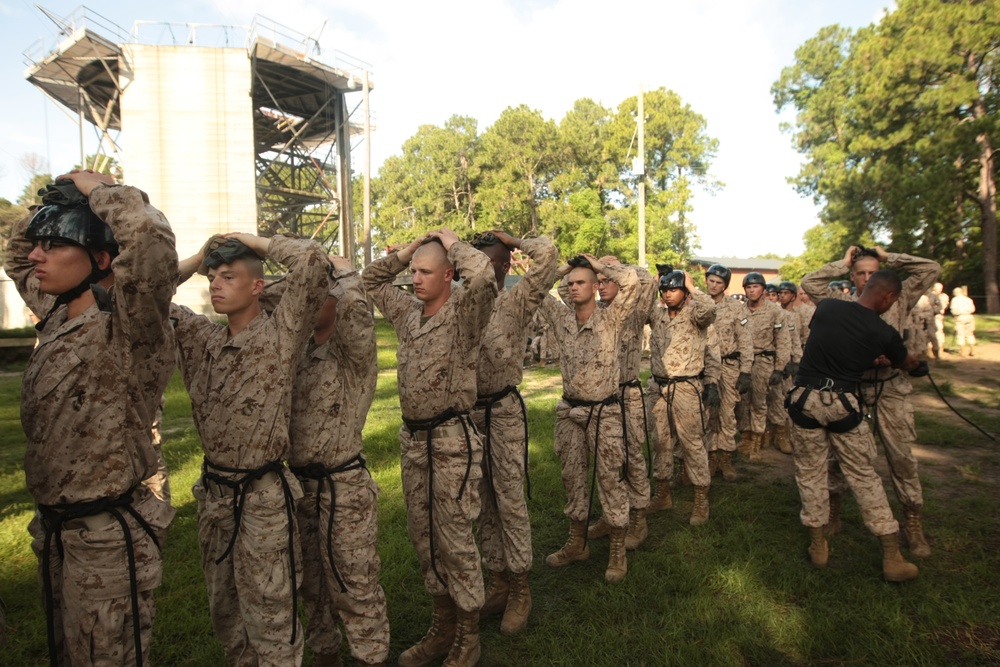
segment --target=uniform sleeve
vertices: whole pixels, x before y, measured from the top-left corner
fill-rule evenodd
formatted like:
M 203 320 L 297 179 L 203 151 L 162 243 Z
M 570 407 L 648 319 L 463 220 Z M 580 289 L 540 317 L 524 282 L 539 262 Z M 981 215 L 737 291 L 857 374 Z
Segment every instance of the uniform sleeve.
M 745 373 L 751 373 L 754 359 L 754 346 L 752 333 L 749 326 L 749 314 L 746 308 L 741 306 L 740 315 L 735 324 L 738 348 L 740 352 L 740 372 Z
M 362 273 L 362 278 L 364 289 L 382 315 L 395 326 L 409 310 L 413 308 L 416 297 L 393 285 L 396 275 L 405 269 L 406 265 L 398 258 L 398 254 L 394 252 L 368 265 Z
M 295 366 L 313 331 L 328 291 L 329 262 L 322 247 L 314 241 L 274 235 L 268 245 L 268 256 L 288 268 L 286 279 L 287 287 L 272 316 L 277 324 L 280 338 L 279 347 L 283 362 Z
M 782 310 L 785 315 L 786 327 L 789 331 L 790 347 L 790 361 L 797 362 L 801 361 L 802 352 L 801 333 L 799 329 L 799 319 L 794 311 L 786 310 Z
M 40 319 L 48 313 L 55 301 L 55 296 L 43 294 L 39 288 L 39 283 L 35 275 L 34 264 L 27 260 L 34 244 L 23 236 L 35 212 L 33 212 L 13 225 L 11 237 L 7 245 L 5 265 L 5 271 L 14 283 L 21 297 L 32 312 Z
M 782 371 L 791 359 L 791 338 L 787 327 L 784 322 L 784 312 L 779 306 L 777 315 L 773 320 L 775 328 L 776 363 L 775 368 Z
M 840 259 L 825 265 L 816 271 L 805 276 L 801 282 L 801 288 L 805 290 L 813 302 L 816 304 L 828 297 L 845 298 L 845 294 L 832 292 L 829 288 L 829 282 L 846 274 L 851 271 L 844 260 Z
M 368 369 L 375 362 L 376 350 L 374 331 L 374 320 L 369 308 L 360 276 L 353 270 L 346 271 L 336 270 L 331 276 L 333 285 L 330 294 L 337 299 L 336 322 L 332 342 L 341 352 L 341 357 L 344 363 L 362 371 Z
M 713 326 L 709 324 L 704 357 L 704 371 L 706 384 L 718 383 L 721 377 L 722 369 L 722 363 L 718 337 Z
M 692 295 L 691 301 L 686 305 L 690 310 L 693 322 L 701 329 L 705 329 L 715 321 L 716 317 L 715 302 L 707 294 L 696 288 Z
M 497 292 L 494 270 L 488 257 L 467 243 L 459 241 L 452 244 L 447 253 L 449 260 L 463 278 L 462 289 L 458 290 L 457 308 L 460 326 L 469 332 L 476 332 L 476 335 L 463 336 L 463 339 L 475 343 L 474 348 L 478 351 L 479 343 L 491 317 Z
M 549 324 L 553 329 L 558 324 L 559 318 L 570 308 L 566 304 L 555 298 L 551 293 L 547 293 L 539 307 L 539 312 L 542 316 Z
M 569 287 L 566 281 L 568 274 L 567 274 L 558 281 L 557 288 L 557 292 L 563 304 L 570 308 L 574 307 L 571 301 Z
M 639 294 L 637 306 L 636 308 L 642 322 L 648 322 L 650 314 L 655 306 L 657 300 L 659 281 L 646 269 L 642 267 L 636 266 L 635 269 L 639 282 Z
M 259 297 L 260 308 L 269 315 L 273 313 L 285 292 L 288 286 L 285 278 L 281 277 L 266 284 L 262 292 Z
M 188 308 L 171 303 L 170 308 L 170 318 L 173 324 L 177 350 L 182 372 L 186 383 L 195 373 L 197 365 L 203 357 L 210 336 L 217 326 L 205 316 L 195 313 Z
M 624 265 L 605 265 L 603 272 L 605 276 L 618 284 L 619 292 L 607 310 L 609 314 L 619 327 L 625 323 L 636 307 L 639 297 L 639 281 L 635 268 Z
M 907 311 L 911 310 L 919 299 L 937 280 L 941 272 L 941 266 L 936 261 L 906 254 L 896 253 L 889 253 L 886 262 L 886 266 L 895 270 L 905 272 L 909 274 L 903 282 L 903 293 L 899 299 L 906 298 L 905 305 Z
M 526 327 L 556 280 L 558 252 L 551 240 L 543 236 L 532 239 L 525 239 L 520 249 L 532 259 L 532 263 L 524 277 L 511 290 L 513 300 L 520 312 L 519 320 L 522 329 Z
M 92 211 L 110 227 L 119 246 L 119 253 L 113 262 L 115 305 L 127 344 L 133 355 L 150 355 L 159 353 L 159 346 L 169 342 L 169 314 L 171 301 L 178 282 L 178 259 L 173 231 L 163 214 L 149 204 L 145 193 L 134 187 L 122 185 L 99 185 L 92 190 L 88 199 Z

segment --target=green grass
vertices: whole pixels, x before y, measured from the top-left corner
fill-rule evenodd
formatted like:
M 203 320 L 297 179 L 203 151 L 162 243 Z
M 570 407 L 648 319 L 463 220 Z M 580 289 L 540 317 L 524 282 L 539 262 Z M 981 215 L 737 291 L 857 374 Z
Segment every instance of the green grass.
M 562 545 L 566 532 L 559 464 L 552 450 L 553 408 L 561 392 L 558 367 L 536 367 L 526 372 L 523 389 L 529 408 L 534 566 L 530 580 L 534 602 L 529 630 L 511 639 L 500 635 L 496 619 L 482 623 L 483 665 L 988 665 L 1000 662 L 1000 521 L 996 508 L 1000 455 L 967 461 L 971 447 L 995 447 L 967 429 L 944 425 L 918 414 L 919 439 L 937 453 L 958 459 L 953 481 L 925 478 L 926 522 L 935 552 L 915 582 L 898 586 L 881 581 L 878 543 L 864 528 L 854 501 L 844 503 L 844 533 L 831 540 L 831 565 L 821 572 L 810 568 L 805 557 L 807 536 L 798 519 L 799 499 L 793 480 L 743 466 L 741 484 L 716 483 L 711 490 L 711 521 L 696 529 L 686 523 L 693 502 L 690 488 L 675 492 L 675 510 L 651 516 L 649 541 L 629 557 L 629 572 L 623 584 L 613 587 L 602 580 L 608 556 L 608 540 L 592 542 L 590 560 L 560 570 L 544 566 L 544 556 Z M 209 626 L 205 588 L 199 563 L 194 504 L 189 490 L 198 475 L 201 453 L 186 392 L 176 375 L 168 389 L 164 426 L 176 515 L 164 553 L 164 582 L 158 592 L 153 655 L 156 665 L 217 666 L 223 656 Z M 423 635 L 430 620 L 430 605 L 406 531 L 400 481 L 394 337 L 384 322 L 379 322 L 379 385 L 365 430 L 366 458 L 381 491 L 379 544 L 392 633 L 392 664 L 400 652 Z M 25 442 L 18 422 L 19 376 L 0 377 L 0 591 L 7 605 L 9 644 L 0 651 L 0 664 L 22 667 L 48 664 L 35 562 L 25 528 L 33 510 L 21 468 Z M 1000 428 L 997 418 L 982 412 L 968 415 L 986 428 Z

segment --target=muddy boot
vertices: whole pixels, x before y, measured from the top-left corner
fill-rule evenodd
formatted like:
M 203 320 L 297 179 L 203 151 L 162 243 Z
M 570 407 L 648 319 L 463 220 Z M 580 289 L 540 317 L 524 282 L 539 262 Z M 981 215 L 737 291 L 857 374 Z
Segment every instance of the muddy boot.
M 587 530 L 586 521 L 571 521 L 568 540 L 559 550 L 547 556 L 545 561 L 549 566 L 558 567 L 566 566 L 573 562 L 589 559 L 589 548 L 585 539 Z
M 919 558 L 927 558 L 931 556 L 931 549 L 925 538 L 922 523 L 921 508 L 918 506 L 907 506 L 905 509 L 905 520 L 903 530 L 906 542 L 912 555 Z
M 505 571 L 492 571 L 489 583 L 489 587 L 486 592 L 484 605 L 480 610 L 480 618 L 488 618 L 503 613 L 507 606 L 510 587 L 508 573 Z
M 671 491 L 669 481 L 665 480 L 657 480 L 655 493 L 653 495 L 647 508 L 647 515 L 654 512 L 672 509 L 673 505 Z
M 774 436 L 772 423 L 767 423 L 765 430 L 761 437 L 760 442 L 758 445 L 758 451 L 770 447 L 774 446 L 773 438 Z
M 449 653 L 455 640 L 456 634 L 456 607 L 449 595 L 433 596 L 432 626 L 424 637 L 415 645 L 403 652 L 399 657 L 398 663 L 399 667 L 422 667 Z
M 603 515 L 596 521 L 587 528 L 587 536 L 588 540 L 598 539 L 608 536 L 611 532 L 612 528 Z
M 341 654 L 339 651 L 331 654 L 315 654 L 313 665 L 316 667 L 343 667 L 343 663 Z
M 677 459 L 677 474 L 678 486 L 685 487 L 691 486 L 691 482 L 685 463 L 684 459 Z
M 841 511 L 843 499 L 843 493 L 829 493 L 829 512 L 828 521 L 825 527 L 825 535 L 832 536 L 840 533 L 842 529 L 841 520 Z
M 719 465 L 723 478 L 727 482 L 735 482 L 738 476 L 733 464 L 733 453 L 728 451 L 722 451 L 720 454 Z
M 719 471 L 719 451 L 713 451 L 709 453 L 708 461 L 709 459 L 709 469 L 710 477 L 714 478 Z
M 790 455 L 794 453 L 789 438 L 789 428 L 787 424 L 783 424 L 779 426 L 775 426 L 775 442 L 778 449 L 784 454 Z
M 822 568 L 826 567 L 828 563 L 829 551 L 828 544 L 825 536 L 824 527 L 809 527 L 810 539 L 810 543 L 808 547 L 808 552 L 812 565 L 818 568 Z
M 709 517 L 708 486 L 694 486 L 694 502 L 692 512 L 688 523 L 693 526 L 703 525 L 708 522 Z
M 744 456 L 749 456 L 751 439 L 752 433 L 749 431 L 745 431 L 741 433 L 740 441 L 737 446 L 737 452 Z
M 446 659 L 443 663 L 443 667 L 474 667 L 479 662 L 481 651 L 479 637 L 479 610 L 467 611 L 457 609 L 457 624 L 454 641 Z
M 639 547 L 645 541 L 648 536 L 648 527 L 646 519 L 646 508 L 630 510 L 630 519 L 626 534 L 625 543 L 626 550 L 633 550 Z
M 892 582 L 899 582 L 911 580 L 917 578 L 919 571 L 917 566 L 906 561 L 899 550 L 899 541 L 898 534 L 892 534 L 879 536 L 883 551 L 883 575 L 886 580 Z
M 606 581 L 610 583 L 618 583 L 623 580 L 627 572 L 627 560 L 625 542 L 626 528 L 613 528 L 611 536 L 608 565 L 605 574 Z
M 507 607 L 504 613 L 500 627 L 501 633 L 508 636 L 516 634 L 522 631 L 526 628 L 532 607 L 532 599 L 527 580 L 527 573 L 510 573 L 510 593 L 508 598 Z
M 765 433 L 750 433 L 750 440 L 748 457 L 751 462 L 759 462 L 763 459 L 760 452 Z

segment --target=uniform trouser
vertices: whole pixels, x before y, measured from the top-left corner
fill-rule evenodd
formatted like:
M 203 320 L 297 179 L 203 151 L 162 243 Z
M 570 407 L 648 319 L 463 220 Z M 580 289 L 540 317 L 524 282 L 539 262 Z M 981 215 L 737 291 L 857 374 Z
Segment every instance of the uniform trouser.
M 768 396 L 771 387 L 769 383 L 770 378 L 775 368 L 775 361 L 773 357 L 762 355 L 755 355 L 751 373 L 752 385 L 749 395 L 749 430 L 755 433 L 763 433 L 766 429 L 769 415 Z
M 704 429 L 701 396 L 702 384 L 700 380 L 679 381 L 662 387 L 651 379 L 648 385 L 653 438 L 653 475 L 660 483 L 669 480 L 673 474 L 673 452 L 676 440 L 682 450 L 686 471 L 694 486 L 710 486 L 707 451 L 704 444 Z
M 327 482 L 321 494 L 307 491 L 297 504 L 297 519 L 302 551 L 302 567 L 301 594 L 308 619 L 306 642 L 315 654 L 332 654 L 340 651 L 341 641 L 338 619 L 343 623 L 352 655 L 361 662 L 369 664 L 386 661 L 389 650 L 389 626 L 384 592 L 379 582 L 381 563 L 377 549 L 377 485 L 364 468 L 335 474 L 335 503 L 332 526 L 330 522 L 331 492 Z M 332 564 L 328 548 L 328 536 L 332 536 Z M 338 576 L 346 590 L 342 591 Z
M 975 328 L 975 321 L 973 315 L 960 315 L 955 318 L 955 327 L 956 345 L 960 347 L 969 346 L 974 346 L 976 343 L 974 332 Z
M 735 434 L 737 429 L 736 408 L 740 400 L 740 395 L 736 390 L 736 383 L 740 372 L 738 360 L 725 360 L 722 364 L 722 371 L 718 386 L 720 397 L 720 406 L 716 408 L 707 409 L 706 435 L 705 442 L 709 452 L 718 450 L 731 452 L 736 450 Z
M 157 457 L 157 471 L 143 482 L 159 499 L 164 500 L 167 504 L 171 504 L 171 495 L 169 481 L 169 472 L 162 454 L 162 439 L 161 428 L 162 416 L 165 403 L 165 396 L 164 396 L 154 415 L 154 420 L 151 427 L 152 435 L 152 444 Z
M 465 435 L 434 436 L 432 440 L 433 489 L 430 484 L 430 472 L 425 431 L 412 432 L 405 426 L 400 429 L 402 482 L 407 511 L 407 531 L 416 552 L 427 591 L 434 596 L 449 595 L 460 609 L 471 612 L 481 608 L 484 601 L 484 585 L 479 553 L 473 534 L 473 525 L 480 513 L 479 487 L 483 452 L 481 437 L 470 425 L 471 459 Z
M 628 465 L 626 483 L 630 509 L 644 509 L 648 506 L 650 498 L 650 486 L 644 449 L 646 443 L 647 421 L 645 417 L 645 407 L 639 387 L 625 387 L 624 392 L 626 435 L 626 446 L 628 450 Z
M 471 414 L 484 442 L 489 428 L 489 452 L 484 451 L 480 484 L 479 536 L 485 565 L 492 572 L 508 570 L 519 575 L 530 571 L 532 564 L 532 545 L 530 521 L 524 492 L 525 464 L 524 417 L 516 394 L 512 393 L 492 405 L 489 426 L 485 422 L 485 408 L 477 408 Z
M 944 314 L 935 314 L 934 317 L 935 329 L 936 349 L 940 351 L 944 351 L 945 347 L 944 318 Z
M 224 650 L 227 665 L 239 667 L 256 665 L 282 667 L 301 664 L 303 654 L 303 634 L 293 606 L 293 587 L 286 501 L 282 485 L 275 476 L 272 482 L 246 492 L 240 524 L 231 552 L 217 565 L 216 560 L 225 552 L 234 530 L 233 491 L 200 480 L 191 490 L 198 503 L 198 528 L 202 562 L 208 589 L 210 615 L 214 631 Z M 303 495 L 298 480 L 287 471 L 283 472 L 296 499 Z M 296 538 L 293 546 L 297 581 L 301 581 L 301 561 L 300 544 Z M 296 642 L 290 643 L 294 623 Z
M 134 665 L 136 661 L 129 568 L 124 533 L 118 521 L 103 515 L 67 521 L 61 534 L 63 549 L 61 557 L 53 535 L 49 556 L 57 661 L 61 665 L 104 667 Z M 148 665 L 155 608 L 153 591 L 160 585 L 162 572 L 161 554 L 153 540 L 128 512 L 122 512 L 131 533 L 135 555 L 140 634 L 143 664 Z M 158 534 L 164 532 L 175 511 L 140 485 L 134 493 L 135 508 Z M 28 528 L 32 538 L 32 548 L 39 560 L 39 577 L 41 585 L 44 532 L 40 514 L 36 513 Z
M 775 385 L 769 385 L 767 400 L 767 423 L 768 427 L 782 426 L 788 422 L 788 415 L 784 405 L 784 401 L 787 394 L 794 384 L 794 377 L 786 377 L 779 383 Z
M 827 461 L 831 448 L 836 454 L 847 481 L 856 498 L 866 527 L 877 536 L 898 533 L 898 524 L 892 515 L 881 479 L 874 470 L 875 444 L 867 423 L 863 421 L 855 428 L 845 433 L 837 434 L 825 428 L 806 429 L 793 422 L 791 431 L 796 472 L 795 476 L 802 504 L 800 518 L 806 527 L 821 527 L 827 524 L 829 517 L 829 491 L 827 481 Z M 812 390 L 803 407 L 803 414 L 823 424 L 829 424 L 845 417 L 849 414 L 835 393 Z M 796 402 L 804 388 L 796 387 L 791 394 L 791 400 Z M 857 398 L 847 394 L 847 400 L 859 410 Z
M 908 378 L 896 371 L 891 371 L 898 375 L 882 383 L 873 415 L 877 419 L 872 422 L 884 449 L 895 494 L 900 503 L 908 507 L 920 507 L 924 504 L 917 462 L 912 450 L 916 437 L 913 407 L 909 396 L 912 392 L 912 386 Z M 843 490 L 843 474 L 838 466 L 830 465 L 830 488 L 835 492 Z M 877 384 L 862 383 L 863 399 L 870 406 L 875 402 Z
M 595 463 L 597 492 L 605 520 L 614 528 L 627 527 L 629 516 L 628 496 L 625 482 L 621 479 L 620 470 L 625 461 L 621 410 L 617 405 L 585 407 L 573 407 L 563 399 L 556 405 L 556 418 L 554 449 L 562 464 L 562 479 L 567 498 L 563 513 L 572 521 L 587 521 L 589 513 L 590 501 L 588 466 L 596 445 L 597 453 Z

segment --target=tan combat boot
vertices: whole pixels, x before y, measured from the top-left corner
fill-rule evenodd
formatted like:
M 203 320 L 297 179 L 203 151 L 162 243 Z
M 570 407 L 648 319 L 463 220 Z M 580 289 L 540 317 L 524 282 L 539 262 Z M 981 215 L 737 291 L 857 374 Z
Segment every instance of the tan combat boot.
M 589 526 L 588 525 L 587 534 L 588 540 L 599 539 L 608 536 L 611 532 L 612 528 L 603 515 L 595 522 Z
M 625 543 L 626 550 L 633 550 L 639 547 L 645 541 L 648 536 L 648 525 L 646 519 L 646 508 L 636 509 L 634 508 L 630 510 L 630 519 L 626 534 Z
M 758 445 L 758 451 L 770 447 L 774 447 L 773 437 L 774 439 L 773 426 L 769 421 L 766 425 L 765 432 L 761 435 L 760 442 Z
M 733 464 L 733 453 L 728 451 L 722 451 L 720 455 L 719 466 L 722 472 L 723 479 L 727 482 L 735 482 L 738 476 Z
M 447 657 L 443 663 L 443 667 L 474 667 L 480 659 L 481 651 L 479 636 L 479 610 L 468 611 L 457 609 L 457 625 L 454 640 Z
M 405 651 L 399 656 L 398 663 L 399 667 L 422 667 L 429 664 L 439 657 L 448 654 L 451 649 L 456 637 L 456 607 L 449 595 L 433 596 L 432 626 L 424 637 L 415 645 Z
M 762 458 L 761 453 L 761 448 L 765 433 L 751 433 L 750 435 L 749 452 L 748 457 L 751 462 L 760 462 Z
M 587 530 L 586 521 L 571 521 L 568 540 L 559 550 L 547 556 L 545 561 L 549 566 L 558 567 L 566 566 L 573 562 L 589 559 L 589 547 L 586 542 L 585 538 Z
M 313 663 L 314 667 L 343 667 L 343 663 L 341 654 L 338 650 L 336 653 L 328 654 L 315 654 Z
M 502 634 L 509 636 L 519 633 L 526 628 L 532 607 L 532 599 L 527 580 L 527 573 L 511 573 L 510 580 L 510 592 L 506 609 L 503 616 L 500 628 Z
M 843 493 L 829 493 L 829 512 L 828 521 L 825 527 L 825 535 L 830 536 L 835 535 L 841 532 L 842 526 L 840 517 L 843 499 Z
M 719 471 L 719 451 L 710 451 L 708 457 L 710 478 L 714 478 Z
M 679 486 L 687 487 L 692 485 L 685 463 L 685 459 L 677 459 L 677 477 Z
M 507 606 L 510 588 L 508 573 L 504 570 L 500 571 L 491 571 L 491 575 L 489 583 L 489 587 L 486 592 L 484 605 L 480 610 L 480 618 L 488 618 L 503 613 Z
M 752 432 L 748 431 L 742 431 L 740 441 L 737 446 L 737 452 L 744 456 L 749 456 Z
M 793 449 L 789 439 L 789 428 L 787 424 L 783 424 L 779 426 L 775 426 L 775 443 L 778 449 L 784 454 L 793 454 Z
M 657 480 L 655 493 L 653 495 L 647 508 L 647 514 L 665 510 L 672 509 L 673 505 L 670 485 L 668 480 L 664 479 L 662 480 Z
M 608 565 L 605 574 L 606 581 L 610 583 L 620 583 L 625 577 L 627 573 L 627 560 L 625 542 L 626 528 L 614 528 L 611 534 Z
M 897 532 L 892 534 L 879 536 L 883 551 L 883 575 L 886 580 L 892 582 L 899 582 L 911 580 L 917 578 L 919 571 L 917 566 L 906 561 L 899 550 L 899 541 Z
M 808 547 L 808 554 L 813 565 L 818 568 L 824 568 L 828 565 L 829 551 L 828 544 L 825 536 L 824 527 L 809 527 L 810 539 L 810 543 Z
M 904 534 L 910 553 L 914 556 L 921 558 L 926 558 L 931 556 L 931 549 L 925 538 L 922 524 L 921 509 L 919 506 L 906 506 L 905 511 Z
M 703 525 L 708 522 L 709 517 L 708 486 L 694 486 L 694 502 L 692 512 L 688 523 L 693 526 Z

